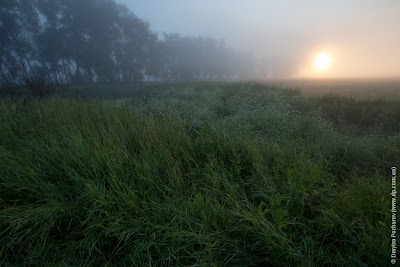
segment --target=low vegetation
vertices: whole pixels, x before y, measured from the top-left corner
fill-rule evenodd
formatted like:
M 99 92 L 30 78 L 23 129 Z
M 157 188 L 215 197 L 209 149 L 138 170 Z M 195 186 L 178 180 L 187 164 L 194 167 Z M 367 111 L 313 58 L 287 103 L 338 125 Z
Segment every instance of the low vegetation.
M 132 98 L 121 100 L 82 98 L 57 98 L 23 101 L 0 100 L 0 266 L 26 265 L 39 266 L 162 266 L 213 265 L 256 266 L 387 265 L 390 259 L 391 188 L 390 167 L 400 165 L 400 119 L 398 105 L 382 102 L 360 101 L 334 96 L 304 98 L 300 92 L 257 83 L 190 83 L 154 85 L 151 91 L 142 90 Z

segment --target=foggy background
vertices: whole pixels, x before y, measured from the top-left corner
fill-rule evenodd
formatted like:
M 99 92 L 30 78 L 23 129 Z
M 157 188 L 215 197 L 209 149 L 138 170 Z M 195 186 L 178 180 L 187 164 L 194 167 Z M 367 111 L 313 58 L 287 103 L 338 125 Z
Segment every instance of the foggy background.
M 228 45 L 236 49 L 250 52 L 266 64 L 265 74 L 266 78 L 314 77 L 312 66 L 313 57 L 320 51 L 328 51 L 332 56 L 333 62 L 331 70 L 325 75 L 331 77 L 400 77 L 400 1 L 393 0 L 377 1 L 366 0 L 338 1 L 324 1 L 316 0 L 302 1 L 254 0 L 250 1 L 230 0 L 220 0 L 216 1 L 208 0 L 197 1 L 175 0 L 118 0 L 119 3 L 126 4 L 137 16 L 149 22 L 152 30 L 159 33 L 165 32 L 193 36 L 208 36 L 218 39 L 224 39 Z
M 28 87 L 34 90 L 42 90 L 43 84 L 124 83 L 171 81 L 224 81 L 302 78 L 359 78 L 400 77 L 400 2 L 395 0 L 381 1 L 304 1 L 288 2 L 252 0 L 253 1 L 225 0 L 214 1 L 154 0 L 141 1 L 125 0 L 16 0 L 0 2 L 0 87 L 14 89 L 20 86 Z M 315 56 L 326 53 L 331 64 L 321 69 L 313 67 Z

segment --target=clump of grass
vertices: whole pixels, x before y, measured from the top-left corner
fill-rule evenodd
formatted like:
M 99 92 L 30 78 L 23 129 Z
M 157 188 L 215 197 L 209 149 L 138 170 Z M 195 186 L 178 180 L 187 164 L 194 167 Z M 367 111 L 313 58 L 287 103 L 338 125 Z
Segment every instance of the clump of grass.
M 400 130 L 400 104 L 396 101 L 372 100 L 359 100 L 349 97 L 330 94 L 324 96 L 311 99 L 311 103 L 317 108 L 321 110 L 322 114 L 340 130 L 345 131 L 352 131 L 358 134 L 365 134 L 378 133 L 388 135 L 397 134 Z
M 169 265 L 225 265 L 248 266 L 273 265 L 387 265 L 390 253 L 390 181 L 385 172 L 393 165 L 399 164 L 400 135 L 359 137 L 338 132 L 316 112 L 296 103 L 303 100 L 297 93 L 281 91 L 277 88 L 248 83 L 243 83 L 229 91 L 229 86 L 218 84 L 198 89 L 193 85 L 184 89 L 166 89 L 143 101 L 125 102 L 90 100 L 52 99 L 23 102 L 0 100 L 0 263 L 5 266 L 22 265 L 124 266 Z M 222 104 L 232 112 L 223 116 L 214 109 Z

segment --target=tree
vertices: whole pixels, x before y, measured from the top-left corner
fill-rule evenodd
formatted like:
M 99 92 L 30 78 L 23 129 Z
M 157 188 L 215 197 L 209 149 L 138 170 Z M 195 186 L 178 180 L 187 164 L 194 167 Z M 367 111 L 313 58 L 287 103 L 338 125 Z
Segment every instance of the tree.
M 37 73 L 46 73 L 46 78 L 58 83 L 98 82 L 103 83 L 119 82 L 130 83 L 146 80 L 222 80 L 237 77 L 245 78 L 254 73 L 254 59 L 251 55 L 239 54 L 226 46 L 225 42 L 206 37 L 181 36 L 177 34 L 166 34 L 160 39 L 157 34 L 150 31 L 149 24 L 139 18 L 125 6 L 118 4 L 113 0 L 15 0 L 0 2 L 0 84 L 10 83 L 24 85 L 30 76 L 37 77 Z

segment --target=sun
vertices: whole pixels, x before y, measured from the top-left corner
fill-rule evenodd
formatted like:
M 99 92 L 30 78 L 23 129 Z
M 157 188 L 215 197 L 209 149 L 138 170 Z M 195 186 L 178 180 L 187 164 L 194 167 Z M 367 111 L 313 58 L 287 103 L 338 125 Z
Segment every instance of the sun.
M 314 68 L 319 71 L 324 71 L 330 68 L 332 61 L 332 57 L 327 53 L 321 53 L 317 55 L 314 60 Z

